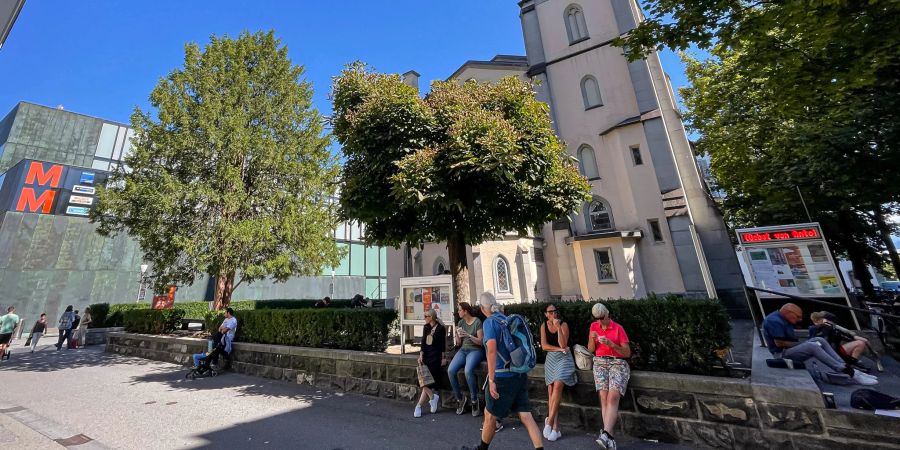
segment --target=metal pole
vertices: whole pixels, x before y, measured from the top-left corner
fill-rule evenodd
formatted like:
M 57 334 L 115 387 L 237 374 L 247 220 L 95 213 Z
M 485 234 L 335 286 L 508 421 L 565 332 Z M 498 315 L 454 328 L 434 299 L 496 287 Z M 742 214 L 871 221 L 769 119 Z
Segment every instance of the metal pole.
M 144 280 L 144 274 L 142 273 L 140 277 L 140 281 L 139 290 L 136 299 L 136 303 L 139 303 L 141 298 L 141 291 L 143 290 Z
M 804 199 L 801 191 L 798 185 L 795 186 L 795 187 L 799 195 L 802 204 L 808 218 L 808 222 L 812 222 L 812 220 L 808 209 Z

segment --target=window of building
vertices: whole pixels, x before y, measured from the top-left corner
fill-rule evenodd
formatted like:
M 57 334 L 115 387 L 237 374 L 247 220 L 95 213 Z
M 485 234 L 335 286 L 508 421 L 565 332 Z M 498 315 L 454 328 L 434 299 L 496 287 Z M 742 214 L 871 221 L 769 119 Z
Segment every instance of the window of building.
M 581 88 L 583 99 L 585 109 L 589 109 L 602 106 L 602 100 L 598 81 L 592 76 L 588 75 L 583 78 L 581 82 Z
M 654 242 L 663 242 L 663 237 L 660 225 L 658 219 L 649 219 L 648 222 L 649 226 Z
M 585 40 L 589 38 L 584 15 L 582 8 L 578 5 L 574 4 L 565 9 L 565 20 L 568 38 L 571 45 Z
M 539 263 L 544 263 L 545 259 L 544 254 L 544 250 L 541 248 L 535 247 L 532 253 L 534 262 Z
M 603 282 L 616 281 L 614 267 L 612 258 L 611 249 L 607 248 L 595 249 L 594 254 L 597 267 L 598 281 Z
M 632 158 L 635 166 L 644 164 L 643 163 L 641 153 L 639 147 L 635 146 L 630 148 Z
M 589 145 L 582 145 L 578 152 L 578 158 L 581 172 L 588 180 L 601 178 L 599 176 L 594 150 Z
M 496 259 L 495 266 L 495 273 L 496 293 L 511 293 L 511 287 L 509 267 L 508 262 L 501 256 Z
M 446 271 L 448 267 L 443 258 L 440 257 L 435 260 L 433 271 L 434 275 L 442 275 Z
M 611 211 L 606 201 L 596 196 L 593 201 L 589 204 L 587 214 L 588 222 L 588 226 L 591 231 L 604 231 L 613 229 L 613 221 Z

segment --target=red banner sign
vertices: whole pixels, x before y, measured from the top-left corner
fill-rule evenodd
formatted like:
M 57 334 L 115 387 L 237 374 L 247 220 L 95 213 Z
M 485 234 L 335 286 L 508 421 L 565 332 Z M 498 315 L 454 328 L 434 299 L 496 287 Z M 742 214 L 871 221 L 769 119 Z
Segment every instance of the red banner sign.
M 778 231 L 762 232 L 745 232 L 740 234 L 741 241 L 747 243 L 753 243 L 775 241 L 785 241 L 792 240 L 813 239 L 820 238 L 820 234 L 817 228 L 804 228 L 800 229 L 791 229 Z

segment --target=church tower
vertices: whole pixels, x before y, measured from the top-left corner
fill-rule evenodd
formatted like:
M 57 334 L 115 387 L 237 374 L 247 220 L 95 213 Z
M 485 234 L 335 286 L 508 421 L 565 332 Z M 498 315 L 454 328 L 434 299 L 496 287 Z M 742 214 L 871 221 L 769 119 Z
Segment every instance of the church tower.
M 642 60 L 629 63 L 610 41 L 633 28 L 644 18 L 635 0 L 524 0 L 519 2 L 527 57 L 527 76 L 535 81 L 539 99 L 550 105 L 556 131 L 579 162 L 581 172 L 591 181 L 593 198 L 575 217 L 543 227 L 549 287 L 553 296 L 591 298 L 641 297 L 651 292 L 718 297 L 733 313 L 747 309 L 742 276 L 725 224 L 703 181 L 676 105 L 671 85 L 655 53 Z

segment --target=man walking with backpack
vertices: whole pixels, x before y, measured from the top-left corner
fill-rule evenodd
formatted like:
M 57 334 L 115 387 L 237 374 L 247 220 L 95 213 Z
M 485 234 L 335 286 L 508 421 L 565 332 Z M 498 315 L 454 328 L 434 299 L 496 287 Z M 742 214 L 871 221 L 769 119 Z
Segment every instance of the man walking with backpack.
M 483 325 L 488 373 L 485 394 L 486 404 L 480 445 L 473 447 L 462 447 L 471 450 L 487 450 L 496 432 L 496 419 L 505 417 L 511 413 L 518 413 L 520 420 L 526 428 L 535 448 L 543 449 L 541 433 L 532 415 L 528 395 L 528 382 L 527 371 L 534 366 L 534 349 L 532 339 L 526 323 L 523 331 L 516 331 L 514 335 L 510 328 L 520 329 L 525 320 L 519 316 L 508 318 L 500 312 L 495 297 L 490 292 L 481 294 L 479 301 L 482 313 L 487 317 Z

